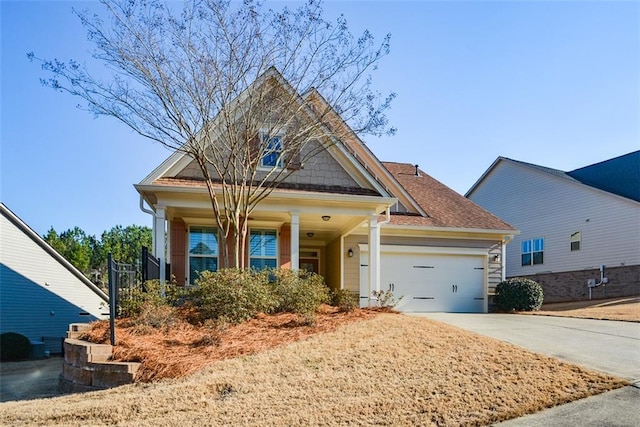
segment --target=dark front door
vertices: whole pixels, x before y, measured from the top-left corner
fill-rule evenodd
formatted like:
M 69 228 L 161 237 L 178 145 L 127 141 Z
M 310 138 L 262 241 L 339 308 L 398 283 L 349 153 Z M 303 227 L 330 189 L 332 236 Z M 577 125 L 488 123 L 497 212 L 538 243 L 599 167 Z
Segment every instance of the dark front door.
M 301 258 L 299 264 L 300 270 L 304 270 L 318 274 L 319 272 L 319 266 L 318 259 L 308 258 Z

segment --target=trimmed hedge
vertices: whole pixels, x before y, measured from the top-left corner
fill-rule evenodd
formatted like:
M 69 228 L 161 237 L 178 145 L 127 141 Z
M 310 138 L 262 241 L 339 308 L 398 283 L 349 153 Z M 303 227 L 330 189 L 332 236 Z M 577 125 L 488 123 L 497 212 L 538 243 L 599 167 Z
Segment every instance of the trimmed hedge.
M 269 272 L 265 270 L 258 272 L 249 270 L 231 269 L 223 269 L 215 272 L 206 271 L 201 273 L 194 286 L 186 292 L 186 299 L 198 313 L 199 320 L 203 322 L 208 319 L 212 319 L 237 324 L 255 317 L 260 312 L 268 313 L 272 311 L 279 305 L 269 285 Z
M 500 311 L 534 311 L 539 310 L 543 302 L 543 289 L 538 283 L 532 280 L 524 278 L 517 277 L 505 280 L 497 285 L 494 301 Z
M 331 295 L 332 299 L 331 305 L 338 307 L 341 312 L 350 312 L 358 308 L 359 304 L 359 297 L 357 294 L 350 291 L 346 289 L 337 289 L 333 290 Z
M 0 334 L 0 361 L 4 362 L 11 361 L 16 361 L 28 359 L 30 357 L 31 349 L 31 342 L 26 336 L 12 332 L 9 332 Z
M 274 269 L 270 271 L 271 282 L 270 286 L 277 303 L 273 311 L 295 313 L 301 316 L 309 323 L 313 323 L 315 319 L 315 312 L 321 304 L 330 302 L 330 293 L 328 287 L 325 286 L 323 277 L 314 273 L 308 273 L 304 271 L 295 271 L 288 269 Z

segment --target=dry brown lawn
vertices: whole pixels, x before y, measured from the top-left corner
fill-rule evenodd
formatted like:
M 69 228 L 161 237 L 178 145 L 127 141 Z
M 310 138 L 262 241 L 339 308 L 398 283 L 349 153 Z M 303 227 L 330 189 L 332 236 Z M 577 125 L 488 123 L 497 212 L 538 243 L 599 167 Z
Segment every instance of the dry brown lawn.
M 633 297 L 628 297 L 608 299 L 585 301 L 543 304 L 540 311 L 521 313 L 522 314 L 540 315 L 570 317 L 625 321 L 640 322 L 640 295 Z
M 156 352 L 158 359 L 176 359 L 168 353 L 185 346 L 182 359 L 209 358 L 218 351 L 232 357 L 218 360 L 184 378 L 141 383 L 98 392 L 65 396 L 44 400 L 0 403 L 0 425 L 121 425 L 125 426 L 224 425 L 279 426 L 302 425 L 436 425 L 444 426 L 487 425 L 623 386 L 626 381 L 523 350 L 510 344 L 473 334 L 429 319 L 390 313 L 372 313 L 359 310 L 350 317 L 330 312 L 319 316 L 317 327 L 323 334 L 310 327 L 299 327 L 290 318 L 277 326 L 265 327 L 268 316 L 256 320 L 244 334 L 232 328 L 204 340 L 195 336 L 181 341 L 169 336 Z M 250 355 L 237 351 L 244 340 L 256 351 Z M 234 337 L 225 342 L 227 332 Z

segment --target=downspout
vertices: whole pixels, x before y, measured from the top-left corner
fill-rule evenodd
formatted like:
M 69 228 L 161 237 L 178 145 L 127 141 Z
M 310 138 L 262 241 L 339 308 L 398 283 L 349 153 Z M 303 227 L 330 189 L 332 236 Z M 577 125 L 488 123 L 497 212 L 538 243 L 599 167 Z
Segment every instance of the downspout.
M 391 219 L 390 214 L 390 207 L 387 207 L 385 213 L 386 217 L 385 220 L 379 223 L 380 227 L 389 223 Z
M 151 215 L 153 219 L 152 220 L 152 250 L 155 250 L 155 227 L 156 227 L 155 223 L 156 215 L 155 211 L 148 209 L 144 206 L 144 200 L 142 195 L 140 195 L 139 204 L 140 210 L 143 212 Z M 158 256 L 155 254 L 154 252 L 154 256 Z

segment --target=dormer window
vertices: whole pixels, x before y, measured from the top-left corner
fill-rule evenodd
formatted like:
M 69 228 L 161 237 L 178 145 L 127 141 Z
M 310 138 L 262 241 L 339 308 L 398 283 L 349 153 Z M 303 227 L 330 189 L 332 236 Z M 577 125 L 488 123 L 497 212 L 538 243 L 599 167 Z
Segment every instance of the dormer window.
M 264 168 L 282 168 L 282 162 L 283 146 L 282 141 L 283 137 L 280 135 L 271 135 L 264 133 L 261 134 L 263 145 L 264 143 L 265 148 L 261 159 L 260 166 Z

